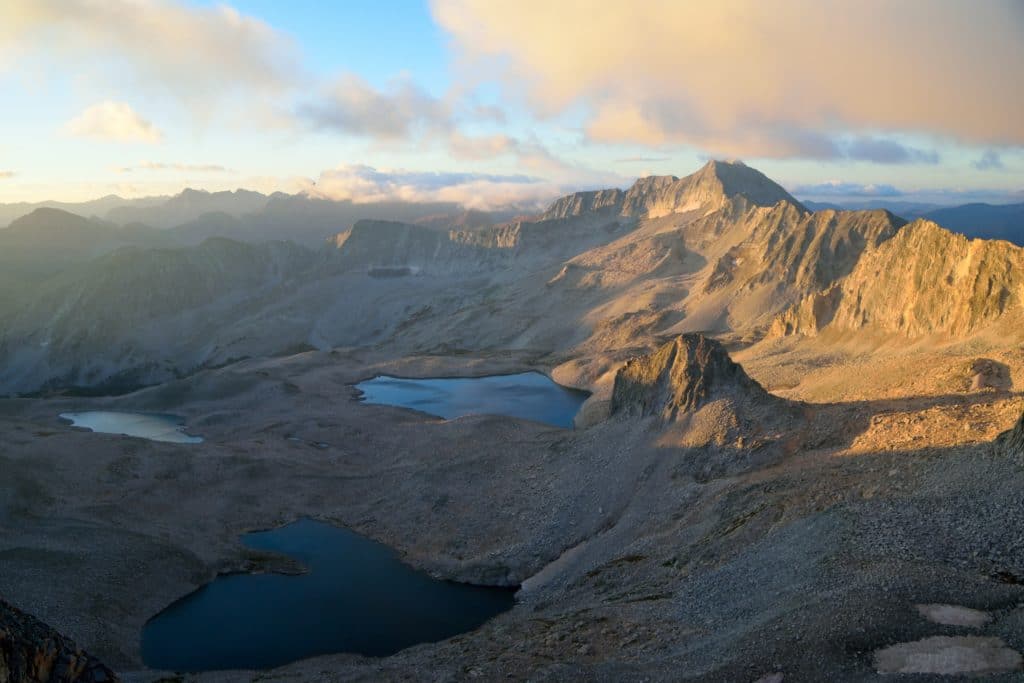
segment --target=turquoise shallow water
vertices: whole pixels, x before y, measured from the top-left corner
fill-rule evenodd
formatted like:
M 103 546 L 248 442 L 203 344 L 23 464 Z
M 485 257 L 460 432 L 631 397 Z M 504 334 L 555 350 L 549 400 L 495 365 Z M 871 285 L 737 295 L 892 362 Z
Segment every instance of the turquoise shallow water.
M 398 406 L 417 410 L 447 419 L 468 415 L 481 414 L 507 415 L 567 428 L 573 427 L 573 419 L 589 393 L 567 388 L 557 384 L 541 373 L 528 372 L 519 374 L 466 378 L 408 379 L 382 375 L 355 385 L 362 393 L 362 400 L 368 403 Z
M 284 554 L 300 561 L 310 572 L 296 576 L 273 574 L 236 574 L 222 576 L 167 608 L 147 623 L 142 634 L 141 650 L 145 664 L 154 669 L 189 672 L 243 668 L 264 669 L 323 654 L 346 652 L 383 657 L 415 644 L 441 640 L 473 629 L 514 605 L 514 589 L 482 587 L 437 580 L 400 562 L 394 550 L 341 528 L 307 518 L 274 530 L 246 534 L 242 541 L 250 548 Z
M 61 413 L 61 418 L 71 421 L 74 426 L 86 428 L 96 432 L 116 434 L 138 437 L 156 441 L 191 444 L 203 442 L 203 438 L 186 434 L 184 430 L 184 420 L 178 416 L 158 414 L 109 411 L 88 411 L 82 412 Z

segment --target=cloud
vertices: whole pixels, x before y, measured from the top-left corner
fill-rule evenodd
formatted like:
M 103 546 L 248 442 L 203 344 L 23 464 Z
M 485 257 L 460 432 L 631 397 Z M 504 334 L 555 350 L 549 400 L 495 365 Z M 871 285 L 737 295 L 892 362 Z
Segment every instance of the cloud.
M 212 101 L 239 89 L 271 94 L 293 86 L 299 72 L 297 56 L 290 40 L 267 24 L 222 4 L 202 8 L 163 0 L 4 0 L 0 30 L 0 71 L 16 68 L 27 57 L 58 71 L 70 68 L 93 79 L 103 79 L 105 85 L 124 80 L 135 91 L 143 87 L 161 95 L 169 94 L 190 105 L 205 110 Z
M 235 173 L 235 171 L 221 165 L 209 164 L 193 164 L 173 163 L 155 162 L 148 161 L 132 166 L 125 166 L 115 169 L 119 173 L 130 173 L 138 171 L 163 171 L 186 172 L 213 173 Z
M 403 170 L 381 170 L 367 165 L 346 165 L 323 171 L 319 179 L 309 191 L 311 195 L 336 200 L 350 200 L 357 203 L 388 201 L 432 202 L 452 202 L 473 209 L 513 208 L 523 210 L 541 209 L 562 192 L 561 188 L 540 179 L 518 174 L 505 175 L 457 172 L 426 172 Z
M 0 180 L 5 180 L 13 178 L 16 174 L 12 171 L 0 171 Z
M 105 101 L 89 107 L 78 116 L 66 123 L 63 129 L 65 133 L 74 136 L 121 142 L 160 143 L 163 137 L 162 133 L 151 123 L 142 117 L 129 105 L 122 102 Z
M 319 99 L 299 105 L 297 114 L 315 128 L 329 130 L 352 135 L 386 139 L 406 139 L 425 131 L 447 130 L 452 127 L 452 113 L 447 105 L 407 79 L 394 80 L 386 90 L 377 90 L 356 74 L 344 74 Z
M 614 163 L 652 163 L 669 161 L 671 157 L 641 156 L 632 156 L 616 159 Z
M 893 140 L 870 137 L 859 137 L 850 142 L 845 151 L 845 155 L 852 160 L 867 161 L 883 164 L 907 164 L 911 163 L 936 164 L 940 161 L 938 153 L 933 150 L 923 150 L 905 146 Z
M 793 188 L 793 194 L 800 196 L 823 197 L 864 197 L 877 198 L 881 197 L 890 198 L 904 196 L 904 192 L 889 184 L 865 184 L 836 181 L 829 181 L 824 183 L 812 185 L 804 185 Z
M 976 169 L 984 171 L 993 170 L 1004 170 L 1005 166 L 999 154 L 993 150 L 988 150 L 983 153 L 980 159 L 976 161 L 973 165 Z
M 518 153 L 522 150 L 519 141 L 509 136 L 501 134 L 478 136 L 468 136 L 456 130 L 451 132 L 447 141 L 449 150 L 454 158 L 461 160 L 484 160 L 511 153 Z
M 780 3 L 740 0 L 706 3 L 651 0 L 640 13 L 629 0 L 607 0 L 598 12 L 581 13 L 579 3 L 551 0 L 498 3 L 487 0 L 433 0 L 434 19 L 452 36 L 463 71 L 481 81 L 497 74 L 509 93 L 518 94 L 539 116 L 584 111 L 588 136 L 595 141 L 637 143 L 646 145 L 685 144 L 726 156 L 833 159 L 846 157 L 842 142 L 852 135 L 924 134 L 979 145 L 1024 144 L 1019 112 L 1024 108 L 1024 88 L 1019 87 L 1019 74 L 1024 73 L 1024 16 L 1018 0 L 992 0 L 980 5 L 959 0 L 867 0 L 854 4 L 840 0 L 796 0 Z M 931 153 L 909 150 L 904 157 L 892 144 L 860 144 L 848 153 L 883 163 L 931 162 Z

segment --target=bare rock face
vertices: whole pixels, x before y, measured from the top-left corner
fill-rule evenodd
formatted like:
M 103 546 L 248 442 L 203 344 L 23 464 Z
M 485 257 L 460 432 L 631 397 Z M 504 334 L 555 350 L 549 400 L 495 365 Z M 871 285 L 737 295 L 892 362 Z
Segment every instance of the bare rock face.
M 0 600 L 0 683 L 105 683 L 120 680 L 115 673 L 70 640 L 35 618 Z
M 621 209 L 624 194 L 619 188 L 593 191 L 579 192 L 558 199 L 544 213 L 543 218 L 548 220 L 561 219 L 579 216 L 588 213 L 599 213 L 618 214 Z
M 848 275 L 827 289 L 812 294 L 777 318 L 771 327 L 774 335 L 800 334 L 815 335 L 826 328 L 851 331 L 868 329 L 914 337 L 935 334 L 960 337 L 969 335 L 1004 318 L 1008 313 L 1021 313 L 1020 292 L 1024 286 L 1024 250 L 1009 243 L 967 239 L 926 220 L 918 220 L 899 230 L 893 237 L 866 251 Z
M 768 401 L 774 399 L 760 385 L 749 377 L 738 364 L 734 363 L 721 344 L 700 334 L 685 334 L 666 344 L 652 354 L 630 360 L 616 375 L 612 398 L 612 413 L 634 412 L 644 416 L 658 416 L 669 422 L 684 413 L 692 413 L 706 404 L 720 398 L 758 399 Z

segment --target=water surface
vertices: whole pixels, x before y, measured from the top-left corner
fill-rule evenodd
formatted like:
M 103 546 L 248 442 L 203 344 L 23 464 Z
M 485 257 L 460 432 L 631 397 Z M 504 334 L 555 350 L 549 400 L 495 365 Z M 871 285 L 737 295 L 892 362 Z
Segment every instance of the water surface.
M 74 426 L 87 428 L 95 432 L 134 436 L 156 441 L 193 444 L 203 442 L 202 437 L 187 435 L 184 430 L 184 419 L 174 415 L 109 411 L 68 412 L 60 414 L 61 418 L 71 421 Z
M 439 581 L 400 562 L 394 550 L 349 531 L 307 518 L 275 530 L 245 534 L 242 542 L 250 548 L 284 554 L 299 560 L 310 572 L 296 576 L 273 574 L 236 574 L 222 576 L 167 608 L 145 625 L 141 646 L 144 663 L 154 669 L 191 672 L 212 670 L 268 668 L 323 654 L 345 652 L 382 657 L 419 643 L 438 641 L 475 628 L 514 605 L 514 590 Z
M 417 410 L 447 419 L 468 415 L 481 414 L 505 415 L 568 428 L 573 427 L 573 418 L 590 393 L 563 387 L 537 371 L 518 374 L 463 378 L 408 379 L 382 375 L 355 385 L 362 393 L 362 400 L 368 403 L 398 406 Z

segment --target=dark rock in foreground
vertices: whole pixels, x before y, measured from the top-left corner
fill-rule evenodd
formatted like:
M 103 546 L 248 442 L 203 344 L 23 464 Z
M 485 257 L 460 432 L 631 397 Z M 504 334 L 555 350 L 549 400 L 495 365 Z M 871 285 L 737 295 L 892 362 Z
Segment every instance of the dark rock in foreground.
M 0 683 L 48 682 L 105 683 L 119 680 L 115 673 L 70 640 L 37 619 L 0 599 Z

